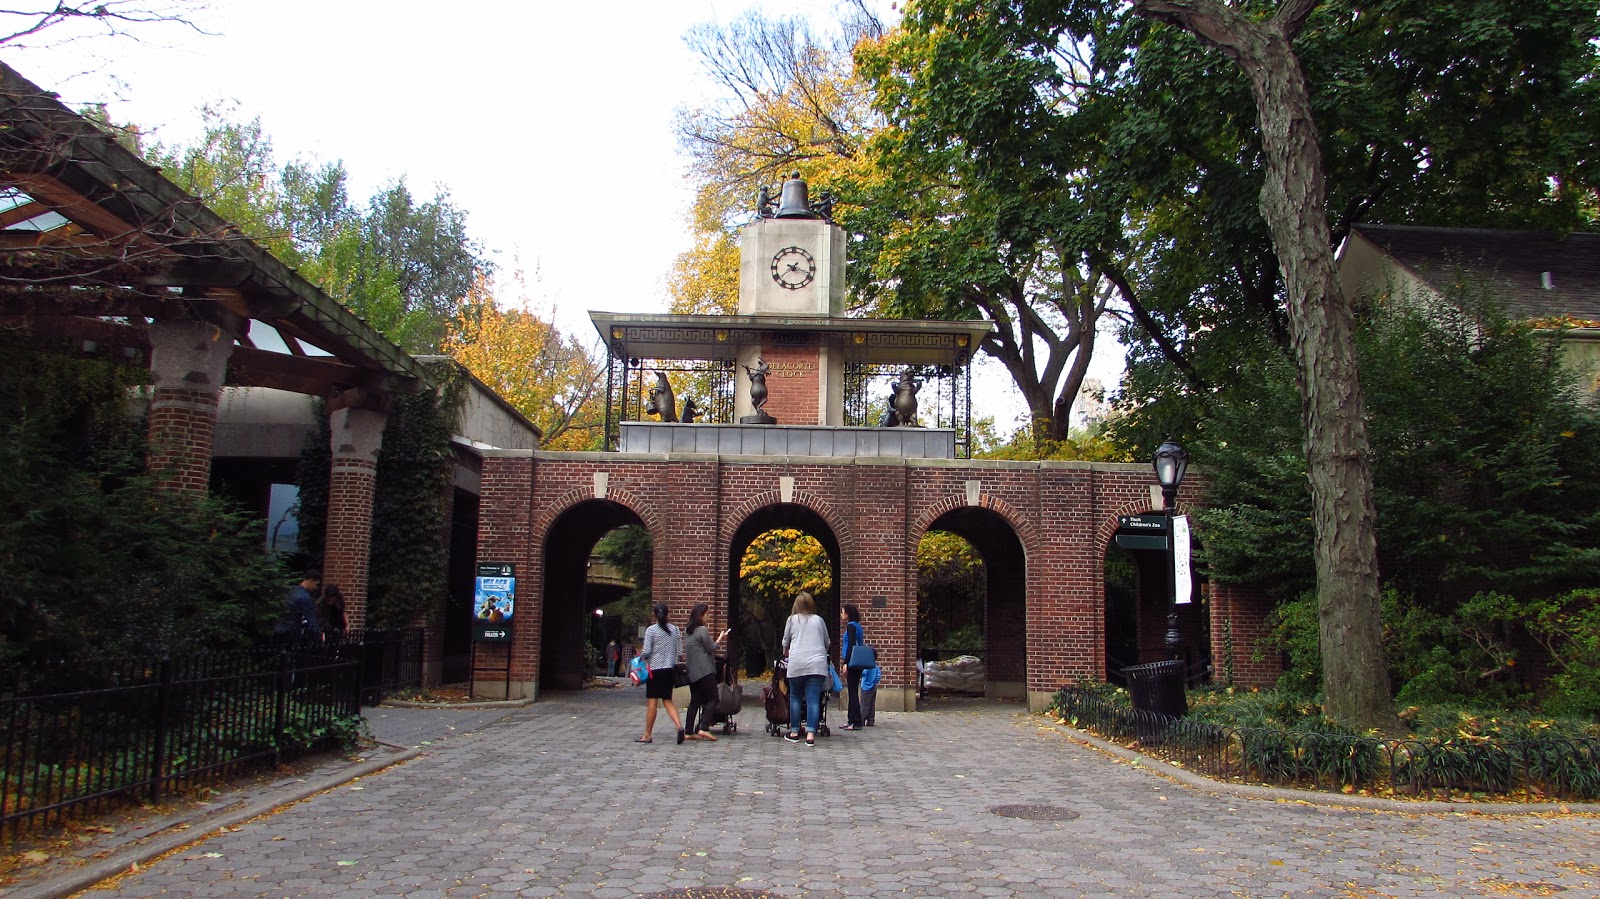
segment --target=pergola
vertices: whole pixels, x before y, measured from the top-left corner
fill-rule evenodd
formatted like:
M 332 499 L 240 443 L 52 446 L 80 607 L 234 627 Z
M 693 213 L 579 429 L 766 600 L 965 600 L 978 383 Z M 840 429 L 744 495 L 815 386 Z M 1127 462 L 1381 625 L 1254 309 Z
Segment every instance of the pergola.
M 0 326 L 35 337 L 72 339 L 100 349 L 150 351 L 149 323 L 165 321 L 208 323 L 233 336 L 235 343 L 225 370 L 228 385 L 273 387 L 349 403 L 359 397 L 415 391 L 429 381 L 425 369 L 401 349 L 173 183 L 104 130 L 63 106 L 57 99 L 0 62 Z
M 121 144 L 116 135 L 66 108 L 58 99 L 0 63 L 0 326 L 15 338 L 76 353 L 107 353 L 150 368 L 152 387 L 148 420 L 150 469 L 167 489 L 205 492 L 223 387 L 275 388 L 325 399 L 333 432 L 325 572 L 345 588 L 353 626 L 364 621 L 373 483 L 387 410 L 393 395 L 432 388 L 427 368 Z

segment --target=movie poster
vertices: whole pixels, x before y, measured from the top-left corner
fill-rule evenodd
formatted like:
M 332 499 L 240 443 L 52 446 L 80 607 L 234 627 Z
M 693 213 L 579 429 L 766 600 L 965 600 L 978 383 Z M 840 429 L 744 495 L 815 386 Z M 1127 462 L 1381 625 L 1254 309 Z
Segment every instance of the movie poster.
M 508 563 L 483 563 L 478 566 L 473 606 L 474 619 L 472 633 L 474 639 L 482 641 L 505 641 L 510 639 L 515 599 L 515 585 L 514 566 Z

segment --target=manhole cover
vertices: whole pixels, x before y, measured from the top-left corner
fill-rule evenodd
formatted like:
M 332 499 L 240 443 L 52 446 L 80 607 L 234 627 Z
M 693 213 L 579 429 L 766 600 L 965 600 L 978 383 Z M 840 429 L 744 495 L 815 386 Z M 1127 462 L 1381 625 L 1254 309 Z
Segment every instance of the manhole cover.
M 766 893 L 765 889 L 735 889 L 730 886 L 689 886 L 682 889 L 662 889 L 661 893 L 645 893 L 639 899 L 783 899 L 775 893 Z
M 991 807 L 990 811 L 998 816 L 1037 821 L 1062 821 L 1075 819 L 1079 817 L 1078 813 L 1064 808 L 1048 805 L 1017 804 Z

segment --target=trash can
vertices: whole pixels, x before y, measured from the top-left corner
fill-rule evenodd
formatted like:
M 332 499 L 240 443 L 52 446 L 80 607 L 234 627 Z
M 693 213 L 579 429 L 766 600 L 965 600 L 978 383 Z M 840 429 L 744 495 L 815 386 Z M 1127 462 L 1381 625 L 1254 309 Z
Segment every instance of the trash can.
M 1129 666 L 1123 669 L 1135 714 L 1135 730 L 1140 740 L 1146 742 L 1158 742 L 1170 724 L 1170 719 L 1183 717 L 1188 713 L 1184 679 L 1184 664 L 1182 660 L 1169 660 Z

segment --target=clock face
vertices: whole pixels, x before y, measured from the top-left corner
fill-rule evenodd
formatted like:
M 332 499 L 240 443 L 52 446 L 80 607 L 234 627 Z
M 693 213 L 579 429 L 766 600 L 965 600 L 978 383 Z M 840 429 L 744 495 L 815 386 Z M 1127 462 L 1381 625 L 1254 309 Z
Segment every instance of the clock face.
M 780 286 L 787 289 L 799 289 L 809 284 L 814 278 L 816 271 L 816 262 L 806 250 L 796 246 L 790 246 L 777 252 L 773 258 L 771 266 L 773 280 Z

